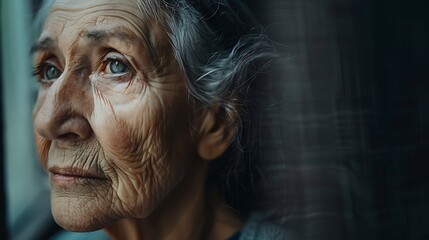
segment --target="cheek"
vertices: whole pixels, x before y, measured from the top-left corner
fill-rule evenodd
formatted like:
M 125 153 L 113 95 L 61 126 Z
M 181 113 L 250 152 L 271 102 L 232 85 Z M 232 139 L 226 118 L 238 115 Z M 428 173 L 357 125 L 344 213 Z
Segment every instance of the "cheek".
M 43 168 L 46 170 L 48 158 L 49 148 L 50 150 L 51 141 L 44 138 L 37 133 L 37 131 L 34 132 L 35 138 L 36 149 L 38 154 L 39 160 Z
M 164 118 L 165 110 L 161 101 L 153 97 L 143 97 L 139 96 L 131 100 L 125 102 L 122 100 L 118 103 L 113 96 L 102 95 L 102 100 L 96 99 L 93 113 L 91 119 L 91 124 L 98 141 L 105 151 L 111 158 L 116 160 L 115 164 L 127 171 L 138 166 L 132 166 L 133 163 L 140 162 L 148 157 L 147 154 L 154 154 L 167 148 L 166 146 L 167 142 L 160 139 L 165 136 L 164 127 Z
M 48 159 L 48 155 L 51 143 L 51 141 L 42 137 L 34 128 L 34 134 L 35 144 L 39 160 L 43 168 L 46 170 L 47 163 Z M 47 92 L 43 89 L 39 89 L 38 98 L 33 110 L 33 122 L 38 113 L 45 98 L 45 92 Z
M 189 140 L 190 134 L 188 123 L 188 106 L 186 100 L 182 97 L 168 98 L 173 94 L 153 94 L 147 90 L 145 97 L 138 98 L 125 104 L 117 104 L 113 101 L 96 102 L 93 114 L 92 123 L 95 134 L 106 156 L 109 168 L 107 171 L 112 179 L 112 184 L 120 203 L 126 212 L 139 217 L 150 213 L 180 180 L 186 171 L 186 167 L 191 155 L 189 150 L 192 145 Z

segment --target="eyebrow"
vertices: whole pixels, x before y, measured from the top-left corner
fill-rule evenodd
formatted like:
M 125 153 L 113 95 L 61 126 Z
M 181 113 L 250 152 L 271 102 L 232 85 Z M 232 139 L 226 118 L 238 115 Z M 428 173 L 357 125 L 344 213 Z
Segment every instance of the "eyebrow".
M 83 37 L 86 38 L 90 39 L 96 42 L 101 43 L 109 39 L 114 38 L 130 43 L 136 39 L 136 37 L 135 36 L 123 31 L 121 27 L 117 27 L 109 30 L 94 30 L 86 31 L 83 33 Z M 144 36 L 144 41 L 148 49 L 152 59 L 156 62 L 158 61 L 159 57 L 153 43 L 149 40 L 148 36 Z
M 125 32 L 120 30 L 118 27 L 114 29 L 108 31 L 104 30 L 96 30 L 86 31 L 83 33 L 83 37 L 94 41 L 100 43 L 108 39 L 112 38 L 116 38 L 127 42 L 130 42 L 135 38 L 129 34 Z M 51 37 L 46 37 L 41 39 L 34 44 L 32 46 L 30 50 L 30 54 L 33 54 L 40 51 L 47 51 L 53 49 L 56 45 L 56 41 Z
M 135 37 L 126 32 L 120 30 L 122 29 L 119 28 L 115 28 L 111 30 L 94 30 L 86 31 L 83 33 L 83 37 L 98 42 L 102 42 L 108 39 L 113 38 L 117 38 L 117 39 L 129 42 L 134 41 Z
M 45 37 L 38 41 L 34 44 L 33 45 L 30 50 L 30 54 L 34 54 L 35 52 L 42 51 L 46 51 L 55 48 L 56 44 L 56 40 L 55 40 L 51 37 Z

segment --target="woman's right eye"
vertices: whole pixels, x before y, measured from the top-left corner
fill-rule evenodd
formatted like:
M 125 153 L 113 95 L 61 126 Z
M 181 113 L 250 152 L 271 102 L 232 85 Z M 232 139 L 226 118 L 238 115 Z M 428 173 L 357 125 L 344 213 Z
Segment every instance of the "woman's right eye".
M 60 77 L 62 73 L 59 69 L 52 64 L 46 62 L 39 65 L 34 68 L 34 75 L 38 77 L 39 81 L 44 82 L 50 82 Z
M 59 78 L 61 74 L 61 73 L 56 67 L 52 65 L 49 65 L 45 67 L 44 75 L 44 79 L 46 80 L 50 80 Z

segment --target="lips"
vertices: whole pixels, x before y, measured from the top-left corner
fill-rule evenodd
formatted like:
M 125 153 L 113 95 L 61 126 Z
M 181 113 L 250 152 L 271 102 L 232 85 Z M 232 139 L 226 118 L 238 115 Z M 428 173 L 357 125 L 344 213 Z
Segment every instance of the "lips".
M 59 167 L 55 166 L 48 169 L 48 170 L 51 174 L 51 182 L 58 185 L 67 185 L 79 183 L 84 183 L 90 181 L 105 180 L 107 179 L 94 171 L 89 170 L 81 168 L 69 167 Z

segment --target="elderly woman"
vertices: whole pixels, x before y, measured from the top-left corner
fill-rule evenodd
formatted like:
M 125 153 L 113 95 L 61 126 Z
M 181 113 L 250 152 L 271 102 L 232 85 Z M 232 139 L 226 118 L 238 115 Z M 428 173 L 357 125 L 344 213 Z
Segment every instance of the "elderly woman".
M 49 174 L 52 189 L 51 198 L 52 211 L 55 221 L 66 230 L 83 232 L 103 229 L 113 239 L 239 239 L 263 239 L 264 228 L 245 220 L 249 213 L 244 201 L 249 187 L 245 177 L 252 178 L 252 173 L 244 170 L 252 165 L 246 149 L 250 147 L 250 124 L 248 95 L 251 81 L 260 65 L 272 55 L 272 48 L 262 35 L 252 33 L 254 24 L 250 14 L 241 1 L 141 0 L 79 0 L 57 0 L 50 5 L 40 37 L 33 47 L 35 72 L 39 82 L 39 94 L 34 110 L 35 137 L 41 165 Z

